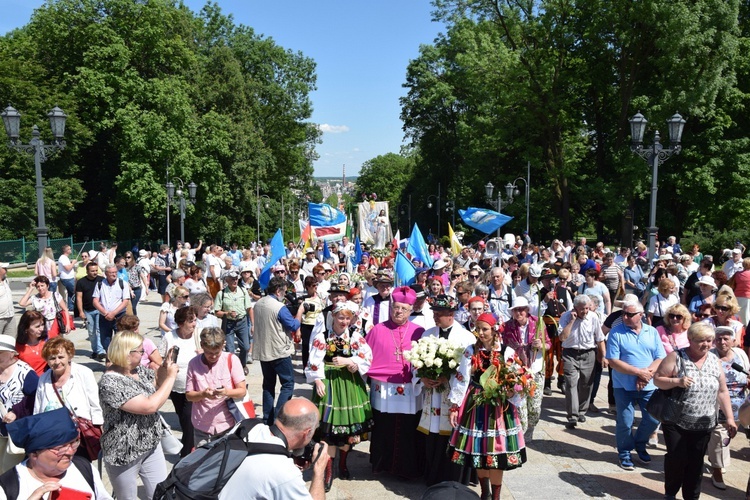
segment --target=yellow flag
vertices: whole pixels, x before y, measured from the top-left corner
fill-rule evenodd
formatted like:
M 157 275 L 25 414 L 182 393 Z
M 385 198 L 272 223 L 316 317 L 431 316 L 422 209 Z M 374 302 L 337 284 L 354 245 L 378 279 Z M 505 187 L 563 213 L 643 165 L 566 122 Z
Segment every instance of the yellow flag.
M 448 230 L 451 243 L 451 251 L 453 255 L 457 255 L 462 251 L 462 246 L 455 234 L 449 222 L 448 224 Z

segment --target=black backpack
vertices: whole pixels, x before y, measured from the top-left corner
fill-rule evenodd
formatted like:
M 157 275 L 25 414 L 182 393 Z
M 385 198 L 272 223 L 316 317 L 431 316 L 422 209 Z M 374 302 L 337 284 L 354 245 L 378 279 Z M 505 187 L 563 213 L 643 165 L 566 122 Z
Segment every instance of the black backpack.
M 175 465 L 166 480 L 158 485 L 153 496 L 153 500 L 200 500 L 217 499 L 220 492 L 247 456 L 257 454 L 279 454 L 292 456 L 285 446 L 275 444 L 246 442 L 245 439 L 252 428 L 263 423 L 261 418 L 243 420 L 230 431 L 219 439 L 199 447 Z

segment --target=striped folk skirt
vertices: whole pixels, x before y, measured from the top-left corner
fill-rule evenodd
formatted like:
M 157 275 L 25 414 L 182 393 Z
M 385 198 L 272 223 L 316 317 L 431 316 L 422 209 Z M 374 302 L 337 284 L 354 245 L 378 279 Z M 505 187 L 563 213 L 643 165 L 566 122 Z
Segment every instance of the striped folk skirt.
M 348 443 L 350 437 L 357 436 L 364 440 L 373 425 L 373 416 L 370 400 L 366 386 L 359 373 L 351 373 L 344 367 L 337 367 L 326 364 L 324 384 L 327 391 L 322 398 L 317 395 L 317 391 L 313 390 L 313 402 L 318 406 L 321 422 L 316 435 L 318 440 L 325 440 L 329 445 L 342 446 Z

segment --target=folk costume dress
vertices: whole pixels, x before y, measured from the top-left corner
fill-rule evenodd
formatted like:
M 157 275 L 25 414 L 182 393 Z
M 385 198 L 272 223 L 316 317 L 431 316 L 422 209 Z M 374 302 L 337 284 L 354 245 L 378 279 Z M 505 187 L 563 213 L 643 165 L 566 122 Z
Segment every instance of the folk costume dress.
M 309 361 L 305 369 L 307 381 L 313 384 L 315 380 L 323 380 L 326 392 L 322 399 L 314 390 L 312 401 L 318 406 L 321 420 L 317 438 L 335 446 L 342 446 L 348 444 L 349 437 L 356 436 L 362 437 L 372 429 L 373 418 L 370 400 L 364 380 L 372 361 L 372 350 L 359 333 L 350 334 L 349 329 L 340 335 L 331 330 L 326 333 L 318 333 L 311 341 Z M 352 359 L 356 363 L 358 371 L 354 373 L 350 372 L 347 366 L 335 366 L 332 359 L 338 356 Z
M 458 416 L 458 425 L 453 431 L 448 449 L 452 461 L 461 465 L 467 465 L 477 469 L 490 469 L 509 470 L 519 467 L 527 460 L 523 432 L 517 406 L 509 400 L 505 405 L 475 404 L 474 396 L 482 392 L 480 378 L 490 365 L 493 358 L 501 357 L 507 360 L 515 355 L 512 348 L 504 346 L 491 352 L 481 348 L 475 353 L 475 344 L 466 349 L 457 373 L 452 376 L 450 399 L 453 404 L 460 404 Z M 515 397 L 516 403 L 525 404 L 526 400 Z
M 531 347 L 536 335 L 538 318 L 534 316 L 529 316 L 526 325 L 522 327 L 514 318 L 505 323 L 502 335 L 503 343 L 516 352 L 518 356 L 532 375 L 537 387 L 543 387 L 545 375 L 545 352 L 551 348 L 551 343 L 545 327 L 543 342 L 545 346 L 544 350 L 536 350 Z M 543 391 L 535 391 L 534 396 L 528 396 L 526 404 L 519 407 L 519 413 L 524 431 L 537 425 L 540 418 L 543 395 Z

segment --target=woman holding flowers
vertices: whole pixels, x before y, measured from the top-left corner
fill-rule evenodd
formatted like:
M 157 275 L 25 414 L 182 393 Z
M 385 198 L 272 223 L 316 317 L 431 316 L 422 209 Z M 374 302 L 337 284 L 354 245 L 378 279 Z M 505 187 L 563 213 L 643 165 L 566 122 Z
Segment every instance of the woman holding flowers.
M 452 403 L 450 410 L 450 421 L 454 428 L 450 440 L 449 451 L 454 462 L 461 465 L 465 464 L 476 468 L 480 482 L 482 499 L 499 500 L 504 471 L 520 467 L 526 460 L 525 443 L 519 415 L 518 406 L 525 403 L 524 396 L 534 392 L 535 384 L 512 348 L 499 343 L 498 334 L 494 329 L 496 321 L 491 313 L 483 313 L 477 320 L 477 342 L 465 350 L 457 373 L 453 375 L 449 398 Z
M 365 433 L 369 432 L 373 424 L 372 410 L 364 379 L 372 361 L 372 351 L 358 330 L 351 334 L 349 328 L 360 307 L 350 301 L 342 301 L 333 306 L 332 314 L 333 320 L 331 330 L 327 332 L 319 332 L 311 341 L 309 360 L 304 370 L 308 381 L 314 383 L 314 388 L 312 401 L 318 405 L 321 421 L 316 439 L 325 441 L 328 445 L 329 458 L 324 477 L 325 490 L 329 492 L 333 479 L 333 462 L 338 447 L 340 451 L 339 467 L 339 479 L 349 479 L 350 475 L 346 462 L 351 446 L 359 441 Z
M 539 385 L 544 383 L 544 365 L 545 359 L 544 352 L 551 348 L 551 342 L 547 334 L 544 325 L 539 323 L 537 317 L 531 315 L 529 311 L 529 304 L 526 298 L 518 296 L 509 310 L 513 317 L 505 323 L 502 335 L 503 344 L 513 349 L 529 373 L 533 376 L 535 383 Z M 519 409 L 520 416 L 523 428 L 526 433 L 526 441 L 531 441 L 534 429 L 539 420 L 543 395 L 543 391 L 535 391 Z

